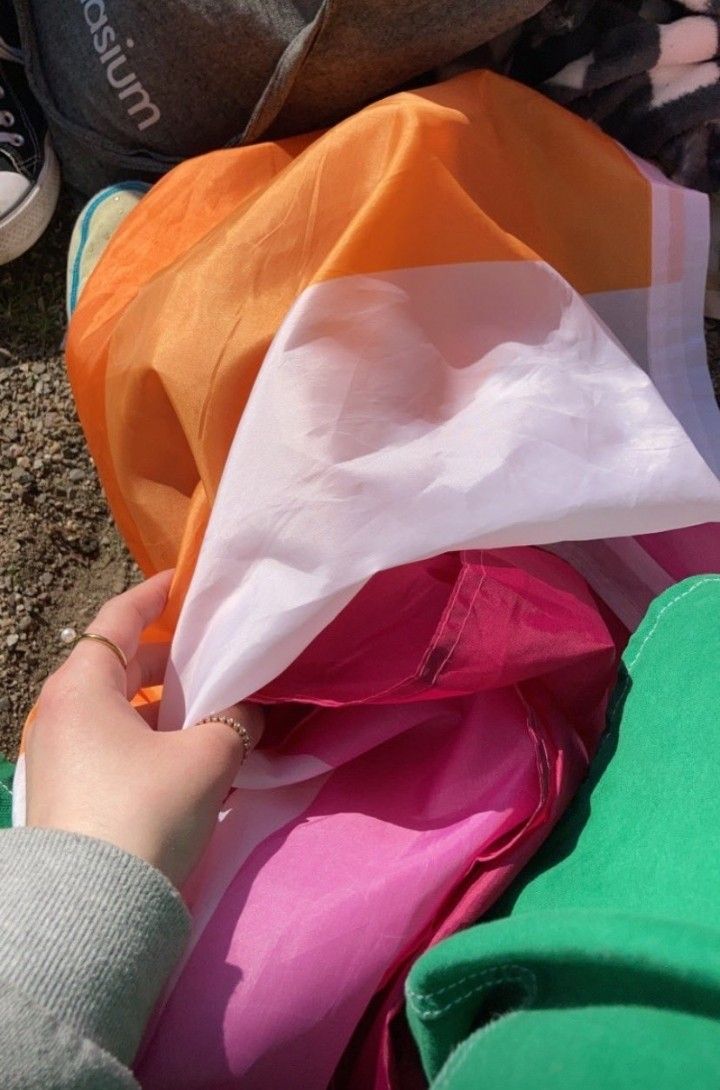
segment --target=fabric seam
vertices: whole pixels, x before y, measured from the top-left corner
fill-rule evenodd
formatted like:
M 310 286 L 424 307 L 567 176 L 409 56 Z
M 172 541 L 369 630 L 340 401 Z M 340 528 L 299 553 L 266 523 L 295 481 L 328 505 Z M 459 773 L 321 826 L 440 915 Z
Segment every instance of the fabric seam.
M 537 981 L 533 972 L 525 967 L 511 964 L 482 969 L 476 974 L 471 974 L 435 993 L 425 993 L 406 988 L 406 996 L 414 1012 L 425 1021 L 431 1021 L 443 1016 L 447 1012 L 471 997 L 483 991 L 488 984 L 494 985 L 510 982 L 522 984 L 526 990 L 525 998 L 519 1009 L 523 1009 L 532 1004 L 537 996 Z M 472 987 L 444 1003 L 440 1005 L 435 1004 L 430 995 L 441 994 L 470 982 L 475 981 Z

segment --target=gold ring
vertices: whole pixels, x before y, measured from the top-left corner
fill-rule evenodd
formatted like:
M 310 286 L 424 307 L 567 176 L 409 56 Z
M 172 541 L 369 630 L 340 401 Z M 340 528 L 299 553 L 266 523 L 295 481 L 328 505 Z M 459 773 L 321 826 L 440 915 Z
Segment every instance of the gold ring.
M 246 727 L 238 720 L 228 716 L 218 715 L 212 715 L 206 717 L 199 721 L 200 724 L 215 722 L 220 722 L 229 726 L 236 734 L 239 738 L 243 746 L 243 754 L 241 764 L 244 764 L 253 746 L 251 737 Z
M 128 663 L 126 655 L 118 645 L 108 638 L 97 633 L 85 632 L 76 638 L 75 645 L 84 640 L 95 640 L 107 646 L 116 656 L 122 665 L 123 669 L 127 669 Z

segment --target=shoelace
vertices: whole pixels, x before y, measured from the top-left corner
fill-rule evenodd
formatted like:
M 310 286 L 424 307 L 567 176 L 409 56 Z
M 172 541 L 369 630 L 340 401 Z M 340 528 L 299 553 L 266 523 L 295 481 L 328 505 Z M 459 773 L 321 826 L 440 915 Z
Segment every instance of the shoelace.
M 24 146 L 25 138 L 18 132 L 2 132 L 3 128 L 8 129 L 15 124 L 15 117 L 10 110 L 0 110 L 0 145 L 5 144 L 18 148 Z M 21 58 L 20 51 L 8 46 L 4 40 L 0 37 L 0 60 L 19 62 Z M 5 90 L 0 82 L 0 104 L 5 97 Z

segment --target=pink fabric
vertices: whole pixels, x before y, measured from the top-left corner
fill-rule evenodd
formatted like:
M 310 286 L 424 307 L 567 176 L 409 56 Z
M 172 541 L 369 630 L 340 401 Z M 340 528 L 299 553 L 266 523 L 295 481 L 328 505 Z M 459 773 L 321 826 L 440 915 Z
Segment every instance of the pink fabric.
M 637 539 L 650 556 L 667 571 L 671 583 L 697 574 L 714 573 L 720 571 L 720 526 L 716 524 L 705 524 L 677 530 L 643 536 Z
M 714 523 L 700 526 L 631 538 L 573 544 L 567 551 L 582 559 L 579 567 L 588 567 L 589 558 L 595 559 L 602 571 L 596 589 L 619 607 L 627 618 L 642 617 L 655 596 L 674 583 L 691 575 L 720 571 L 720 528 Z M 398 965 L 394 976 L 369 1010 L 346 1053 L 334 1086 L 341 1090 L 421 1090 L 425 1085 L 421 1071 L 413 1065 L 414 1048 L 408 1041 L 403 1014 L 405 977 L 412 961 Z M 427 945 L 431 945 L 481 916 L 514 876 L 516 865 L 522 866 L 533 854 L 551 826 L 572 797 L 572 776 L 558 779 L 555 811 L 533 831 L 529 829 L 512 860 L 513 868 L 486 870 L 481 877 L 470 875 L 464 891 L 448 910 L 437 932 L 428 938 Z M 612 631 L 621 639 L 621 631 L 609 616 Z M 607 618 L 607 611 L 600 602 L 601 611 Z
M 720 571 L 720 527 L 714 523 L 640 536 L 587 541 L 565 542 L 550 547 L 553 552 L 573 565 L 587 580 L 601 601 L 630 631 L 636 628 L 654 599 L 676 582 L 689 576 Z
M 387 1028 L 408 964 L 433 941 L 485 911 L 544 837 L 578 783 L 601 730 L 617 649 L 583 580 L 565 562 L 535 547 L 445 555 L 377 575 L 284 674 L 257 696 L 275 704 L 264 745 L 289 759 L 311 757 L 327 769 L 307 807 L 258 843 L 238 870 L 198 941 L 146 1043 L 138 1074 L 147 1090 L 241 1087 L 245 1090 L 315 1090 L 328 1084 L 351 1038 L 336 1086 L 389 1086 L 391 1076 Z

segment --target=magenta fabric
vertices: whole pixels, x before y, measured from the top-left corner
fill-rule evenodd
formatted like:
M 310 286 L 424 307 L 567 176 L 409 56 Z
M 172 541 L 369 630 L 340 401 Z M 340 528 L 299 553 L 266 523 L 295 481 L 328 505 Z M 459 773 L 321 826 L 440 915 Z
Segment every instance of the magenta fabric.
M 712 523 L 649 535 L 645 535 L 637 539 L 650 556 L 669 574 L 671 584 L 694 575 L 720 572 L 720 524 Z
M 582 776 L 602 728 L 606 701 L 614 679 L 617 650 L 590 590 L 570 565 L 539 548 L 452 553 L 377 575 L 289 669 L 256 697 L 274 705 L 264 743 L 270 763 L 315 761 L 322 774 L 263 793 L 266 807 L 296 806 L 297 812 L 256 839 L 212 912 L 147 1039 L 138 1071 L 146 1090 L 221 1088 L 317 1090 L 329 1084 L 351 1088 L 390 1087 L 393 1075 L 389 1027 L 408 965 L 429 944 L 486 911 L 551 828 Z M 232 816 L 219 836 L 232 838 Z M 296 794 L 312 788 L 305 805 Z M 263 808 L 255 791 L 254 813 Z
M 388 704 L 466 694 L 542 678 L 558 707 L 577 724 L 582 738 L 592 747 L 600 725 L 591 712 L 599 707 L 608 676 L 598 672 L 598 650 L 614 646 L 594 599 L 580 577 L 544 550 L 529 547 L 452 553 L 379 573 L 281 676 L 256 695 L 263 703 L 297 701 L 329 707 L 358 703 Z

